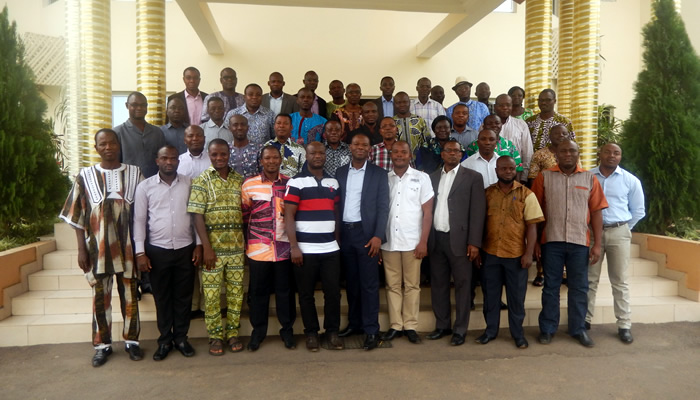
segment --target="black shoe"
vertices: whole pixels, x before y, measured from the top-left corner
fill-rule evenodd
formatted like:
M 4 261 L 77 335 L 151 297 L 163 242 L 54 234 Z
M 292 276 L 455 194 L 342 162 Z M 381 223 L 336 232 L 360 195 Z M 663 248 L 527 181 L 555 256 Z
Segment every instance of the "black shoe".
M 161 344 L 156 351 L 153 356 L 153 360 L 158 361 L 164 360 L 172 349 L 172 345 L 168 344 Z
M 425 337 L 430 340 L 437 340 L 448 335 L 452 334 L 452 330 L 450 329 L 436 329 Z
M 502 301 L 500 303 L 500 309 L 503 310 L 507 310 L 508 308 L 507 304 Z
M 480 344 L 484 344 L 484 345 L 495 339 L 497 337 L 491 337 L 485 333 L 475 339 L 475 343 L 476 342 Z
M 203 311 L 201 310 L 192 310 L 190 314 L 190 319 L 193 319 L 204 318 L 205 315 Z
M 344 329 L 338 332 L 338 336 L 342 338 L 347 337 L 354 335 L 359 335 L 364 333 L 363 329 L 360 329 L 352 328 L 349 326 Z
M 456 333 L 454 333 L 450 342 L 451 345 L 453 346 L 457 346 L 461 345 L 465 343 L 465 336 L 467 335 L 463 335 Z
M 294 338 L 292 334 L 280 334 L 281 338 L 284 343 L 285 348 L 292 350 L 292 349 L 296 349 L 296 346 Z
M 256 337 L 251 337 L 251 339 L 247 346 L 247 350 L 253 352 L 257 351 L 259 348 L 262 341 L 263 340 Z
M 175 348 L 185 357 L 190 357 L 194 356 L 195 352 L 194 348 L 193 348 L 187 340 L 184 341 L 180 343 L 175 343 Z
M 524 349 L 528 348 L 529 345 L 527 340 L 523 337 L 519 338 L 516 338 L 515 340 L 514 338 L 516 347 L 520 349 Z
M 108 356 L 112 354 L 112 349 L 111 347 L 107 347 L 105 348 L 96 350 L 94 357 L 93 355 L 92 363 L 93 367 L 98 367 L 104 365 L 107 361 Z
M 371 350 L 377 347 L 378 345 L 378 335 L 374 334 L 367 334 L 365 338 L 363 345 L 363 349 L 367 351 Z
M 317 333 L 312 333 L 314 334 L 307 334 L 306 337 L 306 346 L 308 350 L 314 352 L 318 352 L 319 350 L 319 338 Z
M 550 344 L 552 340 L 553 336 L 553 334 L 541 332 L 537 339 L 540 344 Z
M 581 333 L 573 336 L 574 339 L 578 340 L 580 344 L 586 347 L 593 347 L 594 343 L 592 339 L 590 338 L 586 332 L 587 331 L 582 331 Z
M 590 330 L 591 328 L 591 323 L 589 322 L 584 322 L 584 325 L 586 330 Z
M 152 286 L 150 282 L 146 283 L 141 283 L 140 287 L 142 295 L 143 294 L 149 293 L 151 294 L 153 293 L 152 288 Z
M 391 328 L 387 332 L 382 335 L 381 340 L 386 341 L 390 341 L 403 335 L 402 331 Z
M 342 350 L 345 348 L 343 339 L 339 337 L 337 332 L 326 332 L 326 335 L 329 347 L 334 350 Z
M 621 341 L 626 344 L 631 344 L 634 340 L 632 335 L 630 329 L 618 329 L 618 334 Z
M 408 339 L 411 343 L 418 344 L 422 342 L 419 336 L 415 330 L 404 330 L 404 334 Z
M 140 347 L 139 345 L 133 344 L 129 344 L 125 346 L 125 351 L 129 354 L 129 358 L 133 361 L 139 361 L 143 359 L 143 352 Z

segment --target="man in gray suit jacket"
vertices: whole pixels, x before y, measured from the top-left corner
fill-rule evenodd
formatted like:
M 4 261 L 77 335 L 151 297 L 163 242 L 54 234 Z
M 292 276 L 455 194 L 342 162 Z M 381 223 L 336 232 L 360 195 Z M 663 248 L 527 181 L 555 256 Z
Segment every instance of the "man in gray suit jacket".
M 464 343 L 470 316 L 472 261 L 478 256 L 482 241 L 486 209 L 486 202 L 482 176 L 476 172 L 460 166 L 462 147 L 455 139 L 451 139 L 444 145 L 441 156 L 445 166 L 430 175 L 435 195 L 433 226 L 430 232 L 428 246 L 431 268 L 431 295 L 432 305 L 436 320 L 436 329 L 426 337 L 435 340 L 452 333 L 451 345 L 457 346 Z M 450 276 L 454 278 L 456 312 L 454 327 L 451 327 Z
M 295 96 L 283 92 L 283 88 L 285 84 L 284 78 L 280 72 L 274 72 L 269 75 L 268 85 L 270 88 L 270 93 L 263 94 L 261 105 L 272 110 L 275 114 L 275 116 L 279 114 L 290 114 L 299 111 L 299 108 Z

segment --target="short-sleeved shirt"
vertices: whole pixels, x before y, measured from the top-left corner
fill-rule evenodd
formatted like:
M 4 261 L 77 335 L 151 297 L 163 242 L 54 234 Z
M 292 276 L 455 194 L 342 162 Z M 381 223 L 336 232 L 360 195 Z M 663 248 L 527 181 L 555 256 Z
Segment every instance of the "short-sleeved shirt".
M 217 138 L 222 139 L 229 143 L 233 141 L 233 135 L 228 128 L 228 124 L 225 119 L 221 126 L 216 125 L 211 119 L 203 123 L 199 126 L 203 129 L 205 136 L 205 149 L 209 149 L 208 148 L 210 141 Z
M 559 125 L 563 125 L 568 129 L 570 140 L 575 140 L 575 135 L 572 124 L 569 119 L 562 115 L 555 112 L 551 118 L 545 120 L 541 118 L 541 114 L 534 115 L 527 119 L 526 122 L 530 131 L 534 151 L 544 148 L 550 144 L 549 131 L 553 126 Z
M 335 177 L 336 170 L 341 166 L 350 163 L 351 159 L 351 154 L 349 148 L 347 144 L 341 141 L 336 149 L 332 148 L 327 142 L 325 143 L 326 153 L 326 161 L 324 165 L 324 172 L 330 176 Z
M 248 131 L 247 136 L 251 143 L 258 144 L 262 144 L 274 137 L 274 130 L 273 130 L 275 115 L 273 111 L 265 107 L 261 106 L 253 113 L 249 112 L 245 104 L 230 111 L 226 114 L 225 121 L 230 121 L 230 118 L 234 115 L 243 115 L 248 121 L 249 128 Z
M 391 171 L 393 168 L 393 164 L 390 156 L 390 152 L 387 148 L 384 141 L 373 146 L 370 151 L 369 158 L 370 162 L 382 168 L 387 171 Z
M 478 172 L 482 175 L 484 183 L 484 188 L 486 188 L 498 181 L 498 178 L 496 174 L 496 165 L 499 155 L 494 152 L 491 160 L 487 160 L 482 157 L 480 152 L 470 156 L 460 163 L 462 166 Z
M 423 216 L 422 205 L 429 201 L 434 195 L 432 184 L 428 175 L 409 166 L 403 176 L 399 177 L 393 170 L 388 173 L 388 178 L 390 193 L 390 204 L 388 221 L 386 231 L 387 241 L 381 245 L 381 250 L 394 251 L 413 251 L 419 243 L 421 238 Z
M 281 173 L 289 177 L 293 177 L 303 170 L 306 160 L 305 148 L 301 145 L 296 143 L 289 139 L 283 144 L 276 138 L 269 141 L 263 146 L 272 145 L 280 150 L 282 157 L 282 164 L 280 170 Z
M 404 118 L 397 116 L 393 117 L 398 128 L 397 139 L 405 141 L 409 143 L 412 154 L 415 154 L 416 150 L 430 137 L 430 132 L 424 119 L 414 114 Z
M 473 129 L 477 131 L 482 124 L 485 117 L 489 115 L 488 107 L 484 104 L 470 99 L 466 102 L 458 102 L 449 107 L 446 111 L 446 115 L 451 119 L 454 108 L 459 104 L 465 104 L 469 110 L 469 118 L 467 124 Z
M 143 132 L 135 126 L 128 119 L 126 122 L 113 128 L 117 134 L 121 147 L 121 157 L 123 163 L 138 166 L 141 170 L 142 174 L 147 178 L 157 174 L 158 168 L 155 161 L 157 157 L 158 150 L 162 147 L 166 145 L 165 136 L 160 128 L 146 122 Z
M 278 175 L 278 179 L 273 182 L 266 178 L 263 173 L 246 180 L 242 186 L 241 201 L 244 221 L 247 225 L 246 238 L 246 254 L 250 259 L 267 262 L 274 262 L 290 259 L 290 244 L 286 233 L 284 217 L 284 196 L 289 178 L 281 174 Z
M 259 173 L 260 173 L 259 158 L 259 153 L 261 146 L 250 141 L 246 146 L 239 148 L 233 145 L 233 141 L 229 145 L 230 150 L 229 165 L 239 174 L 243 176 L 244 180 Z
M 509 140 L 499 135 L 499 141 L 494 151 L 500 156 L 510 156 L 514 159 L 516 166 L 516 171 L 523 171 L 523 167 L 520 155 L 514 144 Z M 469 157 L 479 152 L 478 146 L 476 141 L 473 141 L 466 149 L 466 155 Z

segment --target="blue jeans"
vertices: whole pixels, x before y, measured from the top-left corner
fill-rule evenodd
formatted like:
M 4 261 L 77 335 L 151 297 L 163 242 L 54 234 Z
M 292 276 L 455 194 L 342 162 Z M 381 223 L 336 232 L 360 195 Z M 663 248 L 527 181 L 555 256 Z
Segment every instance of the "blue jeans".
M 579 334 L 585 330 L 584 322 L 587 310 L 587 305 L 589 253 L 589 248 L 585 246 L 563 242 L 550 242 L 542 246 L 542 260 L 544 275 L 544 285 L 542 293 L 542 310 L 539 316 L 539 328 L 542 333 L 554 334 L 558 328 L 560 317 L 560 289 L 562 281 L 564 267 L 566 264 L 568 283 L 568 333 L 573 336 Z

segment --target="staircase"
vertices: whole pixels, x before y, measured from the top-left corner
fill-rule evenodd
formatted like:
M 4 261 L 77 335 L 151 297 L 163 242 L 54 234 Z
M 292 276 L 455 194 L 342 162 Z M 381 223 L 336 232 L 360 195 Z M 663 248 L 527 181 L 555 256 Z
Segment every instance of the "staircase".
M 0 322 L 0 346 L 22 346 L 55 343 L 91 342 L 92 297 L 91 290 L 82 272 L 77 266 L 77 248 L 74 231 L 66 224 L 56 224 L 54 236 L 57 246 L 57 250 L 44 256 L 44 269 L 29 276 L 29 291 L 12 299 L 12 316 Z M 700 321 L 700 304 L 678 296 L 678 282 L 658 276 L 657 262 L 639 258 L 639 246 L 633 244 L 631 248 L 631 281 L 632 323 L 658 323 L 680 321 Z M 607 268 L 604 261 L 593 324 L 615 323 L 611 287 L 607 275 Z M 151 295 L 144 295 L 139 305 L 142 330 L 140 338 L 144 340 L 156 339 L 158 335 L 154 300 Z M 541 308 L 541 288 L 529 285 L 525 303 L 526 311 L 525 326 L 538 326 L 538 313 Z M 421 292 L 421 303 L 418 330 L 424 332 L 433 330 L 435 322 L 430 303 L 430 288 L 423 288 Z M 471 313 L 470 330 L 480 330 L 485 328 L 481 307 L 483 301 L 481 293 L 477 287 L 476 310 Z M 123 324 L 117 300 L 113 307 L 113 339 L 120 340 Z M 191 321 L 190 337 L 207 337 L 204 322 L 202 318 Z M 389 326 L 384 289 L 380 289 L 380 323 L 385 331 Z M 244 303 L 241 321 L 241 336 L 250 335 L 252 329 L 247 316 L 247 307 Z M 272 298 L 268 335 L 276 335 L 280 326 L 275 318 L 274 302 Z M 566 298 L 567 288 L 563 285 L 561 295 L 561 320 L 564 325 L 567 321 Z M 316 302 L 322 320 L 323 293 L 317 290 Z M 298 314 L 294 332 L 301 333 L 304 327 Z M 507 327 L 507 312 L 501 311 L 501 328 Z M 343 306 L 341 328 L 346 325 L 346 306 Z M 534 279 L 535 270 L 533 266 L 530 270 L 530 280 Z M 112 294 L 118 297 L 116 287 Z

